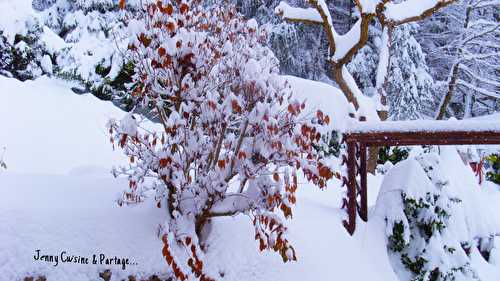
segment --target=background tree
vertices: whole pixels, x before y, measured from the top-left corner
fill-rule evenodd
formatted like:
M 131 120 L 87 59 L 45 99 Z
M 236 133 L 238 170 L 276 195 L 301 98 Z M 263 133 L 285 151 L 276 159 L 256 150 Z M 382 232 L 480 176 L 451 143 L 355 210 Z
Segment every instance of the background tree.
M 442 119 L 447 116 L 455 116 L 459 118 L 488 114 L 498 109 L 498 101 L 500 97 L 498 93 L 500 82 L 498 72 L 500 24 L 498 22 L 498 8 L 500 2 L 496 0 L 461 0 L 458 4 L 448 8 L 434 17 L 424 22 L 422 26 L 422 31 L 419 36 L 429 54 L 429 65 L 433 70 L 433 74 L 436 79 L 441 81 L 439 91 L 444 94 L 438 97 L 441 102 L 436 114 L 436 119 Z
M 310 24 L 318 24 L 322 26 L 329 43 L 329 59 L 333 78 L 355 110 L 363 115 L 370 110 L 360 107 L 359 98 L 363 95 L 356 82 L 346 66 L 351 60 L 368 42 L 370 22 L 376 18 L 382 27 L 381 43 L 376 79 L 377 96 L 374 98 L 378 101 L 377 110 L 380 120 L 388 119 L 386 90 L 388 83 L 388 74 L 390 65 L 391 35 L 395 27 L 404 24 L 421 20 L 431 15 L 438 10 L 454 2 L 456 0 L 437 0 L 423 3 L 419 1 L 410 0 L 401 2 L 396 2 L 388 0 L 374 1 L 354 1 L 357 11 L 358 19 L 343 35 L 339 34 L 334 26 L 330 10 L 324 0 L 307 0 L 312 8 L 300 8 L 292 7 L 283 1 L 276 8 L 276 13 L 282 16 L 285 20 Z M 369 153 L 368 170 L 374 173 L 378 155 L 378 148 L 372 148 Z M 367 116 L 357 116 L 362 120 Z
M 434 80 L 430 74 L 425 60 L 425 56 L 420 45 L 416 40 L 414 36 L 418 31 L 418 25 L 415 23 L 408 24 L 399 26 L 394 30 L 392 38 L 390 68 L 388 76 L 389 77 L 386 90 L 389 104 L 389 117 L 393 120 L 400 120 L 423 119 L 425 115 L 432 115 L 435 103 L 434 100 Z

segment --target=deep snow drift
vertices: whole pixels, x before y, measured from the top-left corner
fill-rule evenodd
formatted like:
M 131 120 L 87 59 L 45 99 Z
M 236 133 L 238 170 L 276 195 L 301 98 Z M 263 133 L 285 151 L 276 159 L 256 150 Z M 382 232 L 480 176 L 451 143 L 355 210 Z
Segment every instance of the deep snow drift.
M 28 275 L 44 275 L 51 281 L 77 281 L 98 280 L 98 272 L 108 268 L 113 271 L 113 280 L 120 280 L 132 273 L 142 275 L 165 273 L 166 267 L 161 252 L 162 243 L 156 235 L 158 225 L 165 215 L 149 200 L 141 206 L 118 207 L 115 200 L 127 184 L 127 180 L 113 179 L 108 171 L 114 165 L 126 163 L 119 151 L 113 152 L 105 127 L 108 117 L 120 118 L 125 114 L 110 103 L 101 101 L 90 95 L 76 95 L 70 91 L 71 84 L 47 78 L 24 83 L 16 80 L 0 77 L 0 146 L 7 146 L 5 160 L 10 169 L 0 173 L 0 276 L 6 280 L 19 280 Z M 269 281 L 292 280 L 310 280 L 397 281 L 388 257 L 385 241 L 385 224 L 375 210 L 384 206 L 371 207 L 369 224 L 359 222 L 354 238 L 348 235 L 341 223 L 340 199 L 342 195 L 338 182 L 332 182 L 325 192 L 306 184 L 300 185 L 293 220 L 289 221 L 290 240 L 297 252 L 298 262 L 283 264 L 280 257 L 273 253 L 260 253 L 248 218 L 244 216 L 217 219 L 214 224 L 207 254 L 208 266 L 224 275 L 220 280 Z M 315 97 L 311 105 L 331 112 L 343 107 L 343 96 L 335 96 L 335 88 L 323 84 L 290 77 L 293 88 Z M 59 263 L 35 261 L 34 256 L 39 248 L 41 254 L 60 255 L 63 250 L 68 255 L 88 256 L 104 254 L 108 258 L 130 258 L 130 263 L 124 271 L 120 265 Z M 481 269 L 483 280 L 496 281 L 500 275 L 500 251 L 495 251 L 492 260 L 497 266 L 486 264 L 477 256 L 472 260 Z M 490 201 L 495 214 L 500 214 L 499 200 L 500 196 L 496 186 L 490 186 L 479 198 Z M 370 206 L 375 201 L 381 177 L 371 177 L 370 182 Z M 345 117 L 337 111 L 334 119 L 341 123 Z

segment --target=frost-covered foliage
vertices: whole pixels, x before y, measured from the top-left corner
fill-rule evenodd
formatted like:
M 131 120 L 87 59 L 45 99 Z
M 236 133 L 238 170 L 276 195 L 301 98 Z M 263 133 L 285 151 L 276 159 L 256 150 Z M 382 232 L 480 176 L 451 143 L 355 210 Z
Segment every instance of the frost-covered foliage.
M 0 9 L 4 11 L 12 11 L 13 13 L 0 19 L 0 74 L 22 80 L 32 79 L 38 77 L 43 74 L 52 74 L 52 58 L 50 52 L 46 49 L 47 44 L 43 39 L 44 32 L 42 23 L 39 18 L 34 13 L 30 5 L 30 1 L 6 1 L 0 2 Z
M 430 74 L 425 60 L 425 56 L 420 45 L 414 38 L 418 28 L 416 23 L 398 26 L 395 30 L 392 38 L 393 42 L 391 48 L 392 48 L 387 93 L 390 111 L 389 111 L 391 119 L 398 120 L 421 119 L 422 115 L 432 115 L 433 106 L 434 102 L 433 97 L 434 82 Z
M 477 186 L 472 172 L 461 161 L 457 151 L 452 148 L 443 148 L 440 155 L 436 152 L 425 152 L 395 165 L 385 176 L 377 203 L 382 209 L 382 214 L 386 221 L 386 231 L 388 239 L 388 250 L 396 272 L 401 280 L 423 281 L 454 280 L 480 280 L 470 262 L 471 251 L 479 251 L 487 261 L 496 228 L 491 223 L 489 219 L 483 217 L 489 210 L 478 206 L 477 195 L 472 193 Z M 461 173 L 457 180 L 449 177 L 456 173 Z
M 408 147 L 392 147 L 384 146 L 386 147 L 381 147 L 379 151 L 378 164 L 384 164 L 389 161 L 393 164 L 399 163 L 400 162 L 408 158 L 410 152 L 410 148 Z
M 129 93 L 136 106 L 151 111 L 158 116 L 162 129 L 153 131 L 140 126 L 141 116 L 129 114 L 121 121 L 111 121 L 109 125 L 113 143 L 121 147 L 130 159 L 130 166 L 115 170 L 115 175 L 128 175 L 130 187 L 119 201 L 121 205 L 141 202 L 149 194 L 154 193 L 159 207 L 166 209 L 170 215 L 160 232 L 164 245 L 163 254 L 177 280 L 186 280 L 190 275 L 202 280 L 213 280 L 216 275 L 206 270 L 203 250 L 210 220 L 214 217 L 247 214 L 252 220 L 260 250 L 272 250 L 280 254 L 284 262 L 296 260 L 295 251 L 287 239 L 287 230 L 283 218 L 292 218 L 292 205 L 296 202 L 295 192 L 298 186 L 296 172 L 301 170 L 309 180 L 322 188 L 334 174 L 312 146 L 321 144 L 324 125 L 329 124 L 329 118 L 320 111 L 314 116 L 304 116 L 305 104 L 293 99 L 289 86 L 278 73 L 279 65 L 271 50 L 265 46 L 266 32 L 253 20 L 245 21 L 233 6 L 214 6 L 205 10 L 198 1 L 159 1 L 145 6 L 137 20 L 130 21 L 129 28 L 133 36 L 128 44 L 129 55 L 136 67 Z
M 497 184 L 500 184 L 500 154 L 492 154 L 485 158 L 487 159 L 486 160 L 488 165 L 488 170 L 486 173 L 486 179 Z
M 41 16 L 44 20 L 45 25 L 52 30 L 61 38 L 57 47 L 58 51 L 56 62 L 58 67 L 57 75 L 67 79 L 80 81 L 86 88 L 102 98 L 109 98 L 112 91 L 125 89 L 120 84 L 128 82 L 125 74 L 131 75 L 126 68 L 126 62 L 120 52 L 121 49 L 125 49 L 124 41 L 126 36 L 125 19 L 122 12 L 118 10 L 116 1 L 109 0 L 103 1 L 57 0 L 54 4 L 42 11 Z
M 14 17 L 7 17 L 0 20 L 0 70 L 3 75 L 12 76 L 23 80 L 36 78 L 43 74 L 54 75 L 66 79 L 79 82 L 87 91 L 91 91 L 99 97 L 109 99 L 112 91 L 124 91 L 124 84 L 130 81 L 130 70 L 134 68 L 124 60 L 120 50 L 126 49 L 125 40 L 127 36 L 125 27 L 127 20 L 123 15 L 123 11 L 118 10 L 118 1 L 108 0 L 104 1 L 60 0 L 41 0 L 32 2 L 28 0 L 19 1 L 4 1 L 0 3 L 0 9 L 5 10 L 12 10 Z M 139 1 L 130 1 L 127 6 L 128 10 L 133 11 L 137 9 Z

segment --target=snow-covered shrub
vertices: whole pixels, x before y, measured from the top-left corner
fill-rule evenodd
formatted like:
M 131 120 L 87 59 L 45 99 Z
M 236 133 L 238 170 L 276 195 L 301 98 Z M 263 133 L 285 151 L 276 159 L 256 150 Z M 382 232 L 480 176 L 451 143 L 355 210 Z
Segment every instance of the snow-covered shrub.
M 22 1 L 5 1 L 0 3 L 0 9 L 4 11 L 14 11 L 8 16 L 3 17 L 0 21 L 0 73 L 4 75 L 22 80 L 33 79 L 45 73 L 52 74 L 52 59 L 49 53 L 46 49 L 46 43 L 42 40 L 43 32 L 43 26 L 40 20 L 34 13 L 30 5 L 30 1 Z
M 136 107 L 152 111 L 160 119 L 161 130 L 142 129 L 139 115 L 128 114 L 122 121 L 110 121 L 109 125 L 113 143 L 122 148 L 130 160 L 130 165 L 116 170 L 115 175 L 128 175 L 130 187 L 119 200 L 119 204 L 131 204 L 144 201 L 148 194 L 154 193 L 158 207 L 166 209 L 169 215 L 162 229 L 163 255 L 177 280 L 186 280 L 190 275 L 202 280 L 212 280 L 215 275 L 204 266 L 203 251 L 209 222 L 215 217 L 245 214 L 251 218 L 260 250 L 268 249 L 279 253 L 285 262 L 296 260 L 295 250 L 289 243 L 283 218 L 291 218 L 297 184 L 296 170 L 302 171 L 308 180 L 323 188 L 334 174 L 313 147 L 322 141 L 323 125 L 329 124 L 329 117 L 319 111 L 313 116 L 303 116 L 305 104 L 293 99 L 289 85 L 278 73 L 278 62 L 269 48 L 263 46 L 267 36 L 254 20 L 245 21 L 233 6 L 214 6 L 206 9 L 197 1 L 160 1 L 146 5 L 137 20 L 130 22 L 129 27 L 134 36 L 128 45 L 129 55 L 136 67 L 129 94 Z
M 500 154 L 492 154 L 485 158 L 488 163 L 489 168 L 486 174 L 486 179 L 497 184 L 500 184 Z
M 56 73 L 59 77 L 80 82 L 86 89 L 101 99 L 110 99 L 113 92 L 124 90 L 124 84 L 130 82 L 130 63 L 123 58 L 122 53 L 126 48 L 126 39 L 128 35 L 126 31 L 127 18 L 125 18 L 123 12 L 118 9 L 118 1 L 108 0 L 103 1 L 57 0 L 50 4 L 39 4 L 46 8 L 39 13 L 47 28 L 54 32 L 61 42 L 59 46 L 56 58 Z M 133 0 L 127 7 L 132 11 L 137 8 Z
M 390 147 L 386 146 L 380 148 L 379 153 L 378 160 L 378 164 L 384 164 L 389 161 L 393 164 L 395 164 L 404 160 L 408 158 L 409 154 L 410 148 L 406 147 Z
M 460 229 L 458 225 L 463 226 L 467 219 L 463 211 L 462 200 L 451 192 L 450 182 L 447 177 L 440 156 L 435 153 L 424 153 L 414 158 L 403 161 L 394 166 L 385 177 L 377 204 L 384 209 L 383 213 L 387 224 L 388 247 L 393 264 L 401 280 L 424 281 L 453 280 L 478 280 L 475 271 L 471 268 L 467 251 L 467 245 L 472 241 L 462 238 L 464 229 Z

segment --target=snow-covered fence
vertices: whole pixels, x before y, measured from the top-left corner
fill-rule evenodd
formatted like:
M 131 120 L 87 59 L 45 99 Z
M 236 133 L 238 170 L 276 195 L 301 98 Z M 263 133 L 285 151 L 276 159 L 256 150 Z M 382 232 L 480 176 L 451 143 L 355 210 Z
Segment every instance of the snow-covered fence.
M 461 145 L 484 144 L 500 144 L 500 121 L 458 120 L 439 121 L 423 120 L 416 121 L 354 122 L 349 130 L 344 133 L 343 142 L 347 144 L 347 156 L 343 159 L 347 166 L 347 175 L 343 177 L 343 184 L 348 187 L 347 196 L 344 202 L 349 218 L 343 222 L 348 232 L 352 235 L 355 230 L 356 217 L 358 212 L 361 219 L 367 222 L 368 218 L 367 197 L 367 147 L 384 146 L 432 145 Z M 356 175 L 360 176 L 358 181 Z

